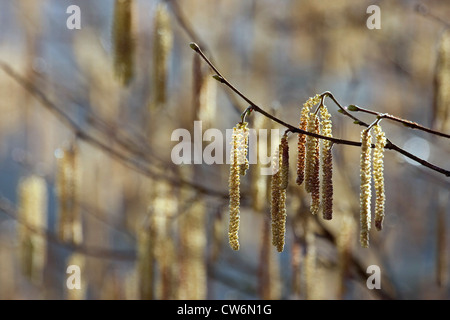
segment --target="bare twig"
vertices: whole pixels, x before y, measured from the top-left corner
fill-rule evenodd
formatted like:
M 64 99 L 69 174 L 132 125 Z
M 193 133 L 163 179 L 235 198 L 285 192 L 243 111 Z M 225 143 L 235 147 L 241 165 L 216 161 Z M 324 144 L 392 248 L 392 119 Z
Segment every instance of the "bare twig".
M 217 74 L 212 76 L 218 81 L 224 84 L 244 100 L 250 105 L 244 112 L 250 109 L 259 113 L 287 128 L 289 131 L 301 134 L 312 136 L 316 138 L 332 141 L 333 143 L 361 147 L 361 142 L 347 140 L 329 137 L 324 136 L 303 130 L 296 127 L 285 122 L 265 111 L 246 96 L 227 80 L 217 68 L 205 55 L 197 44 L 191 41 L 190 47 L 203 58 L 203 59 L 213 70 Z M 397 146 L 388 139 L 385 148 L 396 151 L 405 156 L 421 164 L 422 165 L 440 173 L 450 178 L 450 171 L 432 164 L 427 161 L 416 156 Z M 326 96 L 333 100 L 339 108 L 341 113 L 351 118 L 355 123 L 365 127 L 369 127 L 369 125 L 351 114 L 338 102 L 331 92 L 327 91 L 321 94 L 322 98 Z

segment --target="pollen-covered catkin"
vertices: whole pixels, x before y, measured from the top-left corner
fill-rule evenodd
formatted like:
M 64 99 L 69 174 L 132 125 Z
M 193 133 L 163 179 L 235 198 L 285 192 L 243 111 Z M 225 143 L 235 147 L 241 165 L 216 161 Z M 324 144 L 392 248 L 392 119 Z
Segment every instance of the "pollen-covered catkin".
M 332 205 L 333 201 L 333 195 L 332 172 L 333 167 L 332 164 L 332 142 L 327 140 L 323 140 L 322 159 L 322 202 L 323 218 L 326 220 L 331 220 L 332 218 L 333 209 Z M 327 109 L 325 105 L 322 105 L 320 109 L 320 114 L 322 121 L 322 135 L 329 137 L 332 137 L 332 127 L 331 116 Z
M 301 185 L 305 179 L 305 170 L 306 148 L 307 136 L 303 134 L 298 134 L 298 146 L 297 169 L 297 175 L 296 184 Z M 317 95 L 309 98 L 303 105 L 299 126 L 299 129 L 306 131 L 308 130 L 308 126 L 311 108 L 320 101 L 320 97 L 321 96 Z
M 281 174 L 281 170 L 279 170 L 282 160 L 281 143 L 279 149 L 275 152 L 272 164 L 271 196 L 271 208 L 272 230 L 272 244 L 276 247 L 278 252 L 282 252 L 284 247 L 285 241 L 286 208 L 286 190 L 281 188 L 282 179 Z
M 289 172 L 289 147 L 288 143 L 287 136 L 288 135 L 284 134 L 281 140 L 280 146 L 281 150 L 281 154 L 282 158 L 281 163 L 281 189 L 285 190 L 288 186 Z
M 229 188 L 229 192 L 230 202 L 229 207 L 230 211 L 229 224 L 229 244 L 233 250 L 239 250 L 239 238 L 238 236 L 240 220 L 240 175 L 245 174 L 245 171 L 248 167 L 248 162 L 246 157 L 248 140 L 248 133 L 247 122 L 239 123 L 233 128 L 232 139 L 232 147 L 230 155 L 230 165 Z
M 376 197 L 375 204 L 375 226 L 377 230 L 382 230 L 383 226 L 385 202 L 384 177 L 383 171 L 384 169 L 383 161 L 384 153 L 384 148 L 386 143 L 386 139 L 385 134 L 382 129 L 379 125 L 375 125 L 373 128 L 375 134 L 376 140 L 373 157 L 373 171 L 374 185 Z
M 306 176 L 309 187 L 309 191 L 311 194 L 311 199 L 310 212 L 313 214 L 317 214 L 319 210 L 320 206 L 320 148 L 319 139 L 311 137 L 307 137 L 311 139 L 311 144 L 306 147 L 311 150 L 307 156 L 307 167 L 310 167 L 308 176 Z M 318 116 L 315 115 L 311 116 L 310 122 L 314 121 L 313 132 L 319 134 L 320 134 L 320 121 Z
M 371 155 L 371 143 L 372 137 L 369 129 L 364 129 L 361 134 L 361 140 L 362 144 L 361 148 L 360 169 L 360 183 L 361 181 L 360 190 L 360 240 L 361 246 L 365 248 L 369 247 L 369 233 L 371 225 Z
M 239 131 L 238 140 L 238 149 L 239 147 L 238 159 L 239 169 L 240 175 L 244 176 L 249 167 L 249 164 L 247 156 L 248 152 L 248 144 L 249 130 L 247 126 L 247 122 L 243 122 L 245 123 L 239 123 L 238 126 Z

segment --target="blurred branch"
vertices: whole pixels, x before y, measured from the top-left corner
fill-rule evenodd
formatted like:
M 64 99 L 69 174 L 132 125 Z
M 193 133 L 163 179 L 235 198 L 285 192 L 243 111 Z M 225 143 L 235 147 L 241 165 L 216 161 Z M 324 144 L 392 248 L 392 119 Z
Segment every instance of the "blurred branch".
M 103 248 L 76 244 L 74 243 L 64 242 L 59 239 L 57 235 L 46 229 L 37 229 L 25 223 L 18 218 L 17 211 L 13 205 L 7 199 L 0 195 L 0 210 L 13 219 L 27 228 L 31 232 L 43 236 L 50 242 L 54 244 L 85 255 L 102 259 L 125 260 L 136 260 L 136 252 L 133 250 L 115 250 L 107 248 Z
M 159 173 L 149 167 L 150 164 L 148 159 L 143 158 L 139 151 L 137 155 L 137 159 L 131 157 L 113 148 L 89 134 L 74 121 L 62 110 L 58 106 L 48 99 L 46 95 L 34 85 L 18 74 L 7 64 L 0 61 L 0 68 L 27 91 L 40 101 L 42 105 L 53 114 L 70 130 L 76 135 L 76 137 L 109 154 L 114 158 L 128 167 L 148 177 L 155 179 L 160 179 L 165 180 L 177 185 L 186 185 L 191 187 L 203 194 L 214 196 L 221 198 L 228 198 L 228 193 L 218 191 L 191 181 L 178 177 L 169 177 L 166 170 L 164 173 Z M 126 141 L 120 141 L 120 144 L 125 145 Z M 133 148 L 132 152 L 135 152 L 136 148 Z M 134 142 L 133 145 L 139 145 Z
M 243 99 L 250 105 L 242 114 L 242 120 L 249 111 L 256 111 L 287 128 L 289 131 L 301 134 L 312 136 L 316 138 L 327 140 L 337 144 L 356 146 L 360 147 L 362 143 L 358 142 L 329 137 L 317 134 L 300 129 L 281 120 L 265 111 L 257 105 L 235 87 L 229 82 L 215 66 L 205 55 L 196 43 L 191 42 L 190 45 L 193 50 L 200 55 L 207 64 L 213 69 L 216 74 L 214 78 L 218 81 L 224 84 Z M 396 151 L 417 162 L 450 178 L 450 171 L 447 170 L 432 164 L 410 153 L 394 144 L 388 139 L 386 144 L 385 149 L 390 149 Z M 344 114 L 352 118 L 354 122 L 365 127 L 369 127 L 369 125 L 350 114 L 341 105 L 330 92 L 327 91 L 321 94 L 322 100 L 324 96 L 330 97 Z

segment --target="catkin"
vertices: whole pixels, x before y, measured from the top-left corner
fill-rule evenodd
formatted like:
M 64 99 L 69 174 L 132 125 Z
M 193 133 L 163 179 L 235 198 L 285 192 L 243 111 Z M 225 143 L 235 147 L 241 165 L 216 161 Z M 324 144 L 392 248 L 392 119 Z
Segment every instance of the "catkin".
M 297 175 L 296 184 L 301 185 L 305 179 L 305 170 L 306 150 L 307 136 L 303 134 L 298 134 L 298 146 L 297 169 Z M 320 101 L 320 97 L 321 96 L 317 95 L 308 99 L 303 105 L 299 126 L 300 129 L 307 131 L 308 129 L 308 125 L 310 116 L 311 108 Z
M 240 215 L 240 175 L 245 174 L 245 171 L 248 167 L 248 161 L 246 157 L 247 153 L 248 133 L 247 123 L 239 123 L 233 128 L 232 139 L 231 143 L 232 147 L 230 155 L 230 165 L 229 188 L 229 194 L 230 200 L 229 207 L 230 211 L 229 220 L 229 244 L 233 250 L 239 250 L 239 240 L 238 236 Z
M 158 6 L 156 10 L 153 38 L 153 71 L 154 91 L 153 89 L 154 99 L 152 109 L 157 108 L 165 103 L 167 98 L 167 87 L 168 65 L 168 61 L 173 42 L 173 35 L 170 22 L 170 17 L 166 5 L 161 3 Z
M 376 196 L 375 205 L 375 216 L 374 220 L 376 229 L 380 231 L 383 227 L 383 222 L 385 214 L 384 212 L 385 206 L 384 173 L 383 175 L 384 164 L 383 166 L 384 148 L 386 143 L 386 139 L 385 134 L 382 129 L 379 125 L 375 125 L 373 128 L 375 134 L 376 140 L 373 156 L 373 175 L 375 192 Z
M 59 210 L 58 225 L 58 235 L 61 240 L 72 243 L 79 244 L 82 242 L 82 224 L 80 215 L 79 198 L 79 181 L 78 158 L 76 146 L 71 146 L 70 148 L 64 149 L 58 149 L 56 153 L 58 167 L 57 171 L 56 190 L 58 197 Z
M 281 140 L 280 146 L 281 150 L 281 154 L 282 158 L 281 163 L 281 184 L 280 188 L 284 190 L 287 189 L 288 185 L 289 173 L 289 147 L 288 143 L 287 136 L 288 135 L 284 134 Z
M 133 76 L 134 70 L 134 46 L 132 25 L 133 23 L 133 0 L 116 0 L 114 10 L 113 35 L 112 34 L 114 49 L 114 70 L 117 77 L 122 80 L 123 85 L 128 85 Z
M 18 232 L 19 236 L 21 263 L 22 270 L 27 277 L 36 284 L 41 284 L 43 280 L 43 273 L 47 257 L 47 244 L 44 235 L 47 224 L 47 189 L 45 180 L 41 177 L 33 175 L 21 180 L 18 187 L 19 209 L 19 220 L 21 224 Z
M 332 142 L 327 140 L 323 140 L 322 161 L 322 202 L 323 218 L 326 220 L 332 220 L 333 209 L 332 205 L 333 201 L 333 195 L 332 172 L 333 167 L 332 164 Z M 331 116 L 328 111 L 325 105 L 322 105 L 320 109 L 320 114 L 322 121 L 322 135 L 329 137 L 332 137 L 332 127 Z
M 361 148 L 360 169 L 360 183 L 361 181 L 360 190 L 360 240 L 361 246 L 365 248 L 369 247 L 369 233 L 371 225 L 371 155 L 371 143 L 372 137 L 369 129 L 364 129 L 361 134 L 361 140 L 362 144 Z
M 448 90 L 450 83 L 450 30 L 445 30 L 442 35 L 438 55 L 435 72 L 434 108 L 433 123 L 433 128 L 440 131 L 445 132 L 450 131 L 450 90 Z
M 275 152 L 272 164 L 273 171 L 271 183 L 271 208 L 272 230 L 272 244 L 276 247 L 278 252 L 282 252 L 284 248 L 285 240 L 286 209 L 286 189 L 282 189 L 281 186 L 282 180 L 280 167 L 282 160 L 282 156 L 281 145 L 280 143 L 279 149 Z
M 317 214 L 319 210 L 320 204 L 320 148 L 319 139 L 312 137 L 308 137 L 310 142 L 307 146 L 307 164 L 308 174 L 305 174 L 306 184 L 309 188 L 305 189 L 311 193 L 311 199 L 310 212 L 313 214 Z M 312 127 L 312 132 L 319 134 L 320 132 L 320 120 L 316 115 L 312 115 L 310 119 L 310 127 Z

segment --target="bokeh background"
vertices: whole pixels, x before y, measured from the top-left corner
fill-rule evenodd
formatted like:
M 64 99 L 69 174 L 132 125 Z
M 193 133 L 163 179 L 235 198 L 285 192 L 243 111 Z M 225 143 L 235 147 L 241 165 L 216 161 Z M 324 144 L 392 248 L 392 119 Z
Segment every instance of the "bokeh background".
M 195 40 L 230 81 L 262 108 L 297 126 L 302 104 L 313 95 L 330 90 L 343 105 L 354 104 L 414 121 L 443 132 L 450 133 L 450 44 L 449 31 L 450 2 L 446 1 L 288 1 L 186 0 L 182 1 L 124 0 L 0 0 L 0 299 L 448 299 L 449 203 L 449 178 L 417 164 L 390 150 L 385 153 L 386 217 L 383 231 L 371 230 L 371 248 L 364 249 L 359 246 L 359 148 L 338 145 L 334 146 L 334 220 L 310 217 L 308 195 L 294 183 L 296 137 L 291 136 L 291 182 L 288 194 L 286 247 L 281 254 L 271 245 L 269 203 L 265 190 L 265 182 L 254 165 L 242 180 L 240 251 L 232 251 L 228 244 L 228 164 L 174 165 L 171 160 L 171 149 L 179 142 L 170 140 L 173 129 L 184 128 L 193 133 L 194 120 L 202 120 L 203 129 L 216 128 L 222 132 L 235 126 L 247 104 L 211 78 L 211 71 L 188 46 Z M 448 171 L 450 150 L 449 140 L 385 121 L 381 123 L 390 141 Z M 361 127 L 337 112 L 336 106 L 328 99 L 335 137 L 359 141 Z M 381 29 L 371 30 L 366 27 L 368 5 L 375 4 L 381 8 Z M 381 290 L 368 290 L 366 268 L 378 264 L 381 272 Z M 69 5 L 78 5 L 81 11 L 81 30 L 71 30 L 66 27 Z M 70 290 L 67 286 L 69 264 L 81 267 L 81 290 Z M 254 113 L 249 118 L 251 128 L 282 128 Z M 357 114 L 365 121 L 373 121 L 373 117 Z

